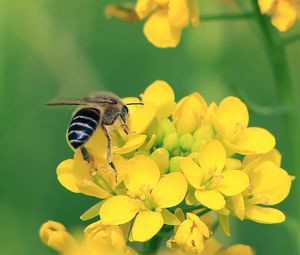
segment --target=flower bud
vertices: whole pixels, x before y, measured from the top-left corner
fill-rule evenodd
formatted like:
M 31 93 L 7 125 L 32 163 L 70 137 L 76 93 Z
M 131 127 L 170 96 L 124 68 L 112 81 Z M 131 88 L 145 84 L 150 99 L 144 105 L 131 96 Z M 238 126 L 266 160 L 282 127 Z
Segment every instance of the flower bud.
M 173 115 L 173 119 L 176 124 L 177 132 L 180 134 L 193 133 L 197 128 L 203 124 L 204 118 L 207 111 L 207 104 L 200 94 L 198 93 L 194 93 L 190 95 L 185 97 L 181 100 L 179 102 L 175 111 Z
M 179 171 L 179 172 L 181 171 L 180 162 L 181 161 L 183 157 L 179 156 L 176 156 L 170 159 L 169 172 L 174 172 Z
M 48 221 L 42 225 L 39 232 L 41 240 L 48 246 L 60 253 L 62 254 L 67 252 L 75 248 L 76 247 L 76 243 L 73 237 L 72 236 L 61 223 L 53 221 Z
M 193 143 L 191 151 L 194 152 L 199 152 L 202 147 L 203 147 L 206 142 L 206 140 L 202 139 L 198 139 L 194 140 L 194 143 Z
M 175 126 L 173 124 L 168 118 L 164 119 L 159 123 L 157 132 L 156 133 L 157 137 L 156 138 L 156 145 L 160 145 L 162 144 L 165 137 L 166 136 L 169 134 L 176 132 Z
M 182 135 L 179 139 L 179 144 L 180 148 L 184 151 L 190 151 L 194 140 L 192 135 L 190 134 L 186 134 Z
M 198 254 L 199 254 L 203 251 L 204 247 L 204 240 L 210 236 L 209 230 L 206 224 L 202 221 L 201 221 L 197 215 L 191 213 L 187 213 L 187 217 L 178 227 L 174 237 L 173 243 L 174 243 L 184 251 L 191 253 Z
M 155 161 L 158 166 L 160 170 L 161 174 L 163 174 L 167 172 L 169 167 L 169 153 L 166 149 L 162 148 L 158 148 L 150 155 L 151 159 Z
M 163 147 L 169 151 L 170 152 L 171 152 L 177 149 L 179 144 L 178 143 L 178 134 L 174 132 L 170 134 L 165 137 L 163 143 Z
M 208 124 L 209 125 L 205 125 L 198 128 L 193 135 L 194 139 L 209 139 L 213 138 L 214 134 L 214 131 L 212 126 Z

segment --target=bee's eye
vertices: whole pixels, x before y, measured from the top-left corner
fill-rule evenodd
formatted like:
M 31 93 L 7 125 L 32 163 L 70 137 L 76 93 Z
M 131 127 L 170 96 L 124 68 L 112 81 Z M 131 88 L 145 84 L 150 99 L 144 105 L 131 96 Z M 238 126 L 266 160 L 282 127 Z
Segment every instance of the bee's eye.
M 128 108 L 125 104 L 122 108 L 121 116 L 123 120 L 126 120 L 128 115 Z

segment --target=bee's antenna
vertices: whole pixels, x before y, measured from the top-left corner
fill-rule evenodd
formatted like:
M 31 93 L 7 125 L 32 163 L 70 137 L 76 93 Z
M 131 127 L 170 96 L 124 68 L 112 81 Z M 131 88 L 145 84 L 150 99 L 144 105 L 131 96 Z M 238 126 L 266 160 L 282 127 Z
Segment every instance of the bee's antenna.
M 140 102 L 134 102 L 130 103 L 125 104 L 127 105 L 144 105 L 144 103 Z

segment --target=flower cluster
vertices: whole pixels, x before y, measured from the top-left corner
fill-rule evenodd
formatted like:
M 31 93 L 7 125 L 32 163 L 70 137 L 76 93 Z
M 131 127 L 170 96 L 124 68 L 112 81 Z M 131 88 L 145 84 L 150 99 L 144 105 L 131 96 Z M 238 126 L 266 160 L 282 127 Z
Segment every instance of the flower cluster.
M 144 33 L 148 41 L 157 47 L 161 48 L 176 47 L 179 43 L 181 38 L 182 30 L 190 24 L 195 28 L 199 26 L 199 20 L 200 16 L 198 0 L 137 0 L 136 4 L 113 5 L 107 6 L 105 11 L 108 17 L 116 17 L 126 21 L 145 20 L 144 29 Z M 300 4 L 299 0 L 257 0 L 261 14 L 265 15 L 266 14 L 272 16 L 272 24 L 281 32 L 283 32 L 290 28 L 296 21 L 299 17 Z
M 113 145 L 113 161 L 117 170 L 117 178 L 106 161 L 106 141 L 100 128 L 85 145 L 93 158 L 93 165 L 83 159 L 80 150 L 75 151 L 74 158 L 63 161 L 57 168 L 57 176 L 60 183 L 68 190 L 99 198 L 99 202 L 82 215 L 80 219 L 87 220 L 100 215 L 100 220 L 87 227 L 85 231 L 86 236 L 81 246 L 93 251 L 102 248 L 116 249 L 119 254 L 135 254 L 133 250 L 126 246 L 126 242 L 145 242 L 162 235 L 169 238 L 167 245 L 173 253 L 186 252 L 196 254 L 254 254 L 251 249 L 244 245 L 223 248 L 218 245 L 213 237 L 213 232 L 219 224 L 225 234 L 230 235 L 229 216 L 235 216 L 242 221 L 246 219 L 261 223 L 270 224 L 283 222 L 285 218 L 284 212 L 272 207 L 282 201 L 288 196 L 293 178 L 281 166 L 281 155 L 275 148 L 275 138 L 270 132 L 262 128 L 249 126 L 249 115 L 246 105 L 237 97 L 227 97 L 218 104 L 213 102 L 209 105 L 199 93 L 194 93 L 183 98 L 176 104 L 173 89 L 165 81 L 154 81 L 140 97 L 123 98 L 124 103 L 141 102 L 143 105 L 130 105 L 128 124 L 130 131 L 129 136 L 118 126 L 110 129 Z M 75 244 L 62 226 L 58 225 L 59 233 L 54 235 L 46 227 L 42 227 L 41 236 L 45 243 L 64 254 L 64 242 Z M 87 254 L 93 254 L 90 250 Z

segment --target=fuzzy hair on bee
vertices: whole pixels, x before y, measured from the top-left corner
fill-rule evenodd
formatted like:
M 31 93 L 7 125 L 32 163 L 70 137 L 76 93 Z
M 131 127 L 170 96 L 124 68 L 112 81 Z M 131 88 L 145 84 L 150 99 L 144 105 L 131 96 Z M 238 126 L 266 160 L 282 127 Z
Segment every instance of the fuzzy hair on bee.
M 68 127 L 67 140 L 74 149 L 80 148 L 84 160 L 91 162 L 93 159 L 84 145 L 92 136 L 98 127 L 102 129 L 107 141 L 107 161 L 115 173 L 117 179 L 117 172 L 111 158 L 111 138 L 107 127 L 114 125 L 118 120 L 121 124 L 121 126 L 127 135 L 129 132 L 127 121 L 129 112 L 127 105 L 143 104 L 141 103 L 134 103 L 124 104 L 120 98 L 112 93 L 108 92 L 98 92 L 88 97 L 73 99 L 55 99 L 46 104 L 50 106 L 71 105 L 78 105 L 81 107 L 75 111 Z

